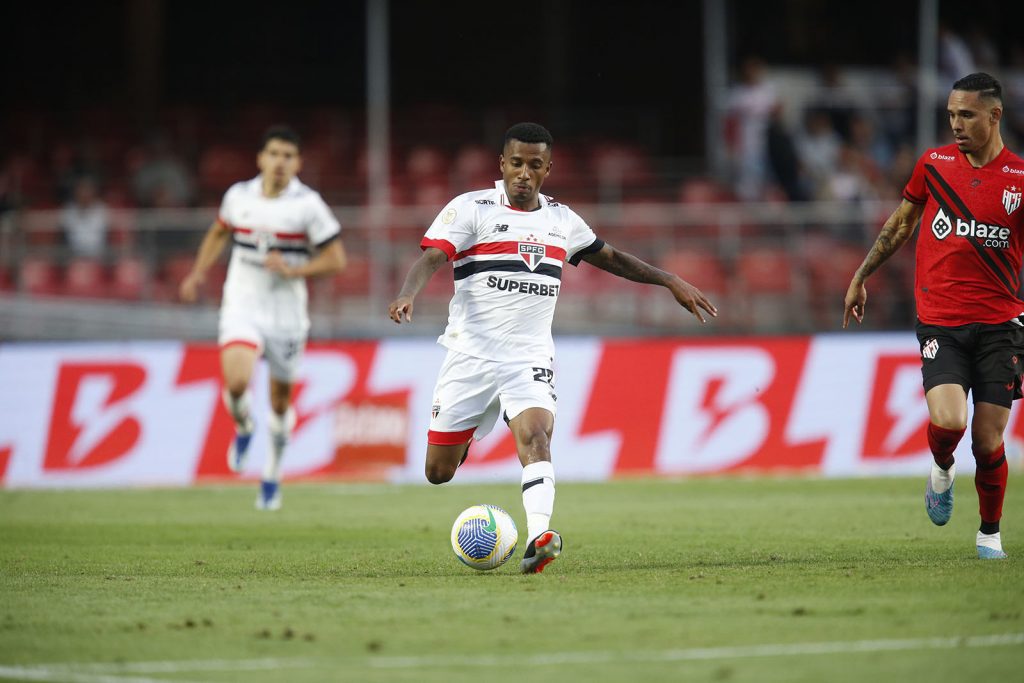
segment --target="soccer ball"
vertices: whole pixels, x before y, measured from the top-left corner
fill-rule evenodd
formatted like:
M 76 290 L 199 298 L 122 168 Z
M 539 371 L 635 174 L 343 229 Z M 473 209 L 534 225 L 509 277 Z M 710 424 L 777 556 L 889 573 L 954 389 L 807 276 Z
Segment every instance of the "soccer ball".
M 455 554 L 465 565 L 478 570 L 489 570 L 500 566 L 511 557 L 515 550 L 518 539 L 517 527 L 509 514 L 498 506 L 481 504 L 467 508 L 456 519 L 451 532 L 451 544 Z

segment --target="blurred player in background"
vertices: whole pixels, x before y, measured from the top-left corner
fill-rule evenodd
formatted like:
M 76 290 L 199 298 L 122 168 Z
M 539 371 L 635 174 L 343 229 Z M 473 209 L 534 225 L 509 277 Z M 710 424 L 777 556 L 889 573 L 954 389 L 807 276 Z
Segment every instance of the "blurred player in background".
M 704 323 L 702 310 L 716 316 L 716 309 L 697 288 L 603 242 L 575 212 L 539 192 L 552 167 L 552 136 L 543 126 L 522 122 L 507 130 L 498 163 L 503 177 L 493 188 L 462 194 L 451 201 L 432 223 L 420 245 L 424 252 L 410 270 L 401 291 L 388 310 L 393 322 L 411 321 L 415 297 L 446 260 L 454 261 L 455 292 L 451 302 L 448 326 L 437 342 L 449 349 L 435 387 L 425 466 L 427 479 L 436 485 L 449 481 L 468 454 L 471 440 L 486 437 L 501 414 L 513 433 L 522 466 L 522 496 L 527 518 L 527 545 L 521 565 L 523 573 L 540 573 L 561 551 L 562 537 L 549 527 L 556 487 L 549 446 L 555 417 L 552 322 L 564 262 L 577 266 L 580 259 L 628 280 L 665 286 L 680 304 Z
M 867 298 L 865 280 L 909 239 L 923 216 L 916 252 L 915 294 L 918 320 L 916 329 L 921 348 L 923 381 L 930 418 L 928 440 L 934 461 L 926 488 L 926 511 L 936 525 L 945 525 L 952 515 L 955 468 L 953 452 L 967 429 L 967 393 L 973 394 L 974 413 L 971 425 L 972 452 L 976 462 L 975 486 L 979 497 L 981 524 L 975 540 L 980 559 L 1004 559 L 999 526 L 1007 479 L 1003 436 L 1013 400 L 1020 399 L 1024 357 L 1024 302 L 1018 298 L 1022 253 L 1024 162 L 1003 145 L 1000 130 L 1003 91 L 999 82 L 986 73 L 974 73 L 955 82 L 948 100 L 948 117 L 956 143 L 924 152 L 903 192 L 904 200 L 883 227 L 879 237 L 854 276 L 845 298 L 844 329 L 851 316 L 861 323 Z
M 286 126 L 274 126 L 266 132 L 256 161 L 261 174 L 250 180 L 237 183 L 226 192 L 218 216 L 202 240 L 193 269 L 180 285 L 180 297 L 187 302 L 195 301 L 207 273 L 230 240 L 234 243 L 222 300 L 219 329 L 225 404 L 235 423 L 236 433 L 227 455 L 229 468 L 237 473 L 243 469 L 255 426 L 251 415 L 249 383 L 260 354 L 268 361 L 270 380 L 270 456 L 264 466 L 257 508 L 276 511 L 281 505 L 280 470 L 282 457 L 296 419 L 291 403 L 294 379 L 302 358 L 310 324 L 307 311 L 306 277 L 337 273 L 345 267 L 346 257 L 340 238 L 340 225 L 318 193 L 295 177 L 301 168 L 299 135 Z

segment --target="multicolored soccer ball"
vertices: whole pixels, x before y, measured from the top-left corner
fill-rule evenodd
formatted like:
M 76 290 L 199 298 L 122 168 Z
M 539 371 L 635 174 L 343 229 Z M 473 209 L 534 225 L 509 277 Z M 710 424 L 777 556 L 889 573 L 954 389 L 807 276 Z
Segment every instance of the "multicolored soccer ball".
M 515 550 L 518 539 L 517 527 L 509 514 L 498 506 L 481 504 L 467 508 L 456 519 L 451 532 L 451 544 L 456 556 L 466 565 L 476 570 L 489 570 L 499 567 L 511 557 Z

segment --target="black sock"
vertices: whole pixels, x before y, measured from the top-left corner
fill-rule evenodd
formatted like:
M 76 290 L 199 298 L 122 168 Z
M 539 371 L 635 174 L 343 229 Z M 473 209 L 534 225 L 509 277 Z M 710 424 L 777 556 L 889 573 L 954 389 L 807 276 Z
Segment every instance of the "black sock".
M 979 530 L 982 534 L 991 535 L 999 532 L 1000 525 L 999 521 L 993 522 L 986 522 L 982 521 Z

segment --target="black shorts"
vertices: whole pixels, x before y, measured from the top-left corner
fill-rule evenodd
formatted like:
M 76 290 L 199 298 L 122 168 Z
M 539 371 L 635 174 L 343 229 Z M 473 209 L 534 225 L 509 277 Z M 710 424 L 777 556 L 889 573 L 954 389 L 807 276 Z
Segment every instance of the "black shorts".
M 1022 375 L 1024 371 L 1024 328 L 1015 322 L 992 324 L 975 323 L 951 327 L 926 325 L 918 321 L 916 331 L 921 349 L 923 382 L 925 392 L 940 384 L 958 384 L 972 393 L 974 403 L 986 402 L 1009 408 L 1014 400 L 1022 398 Z

